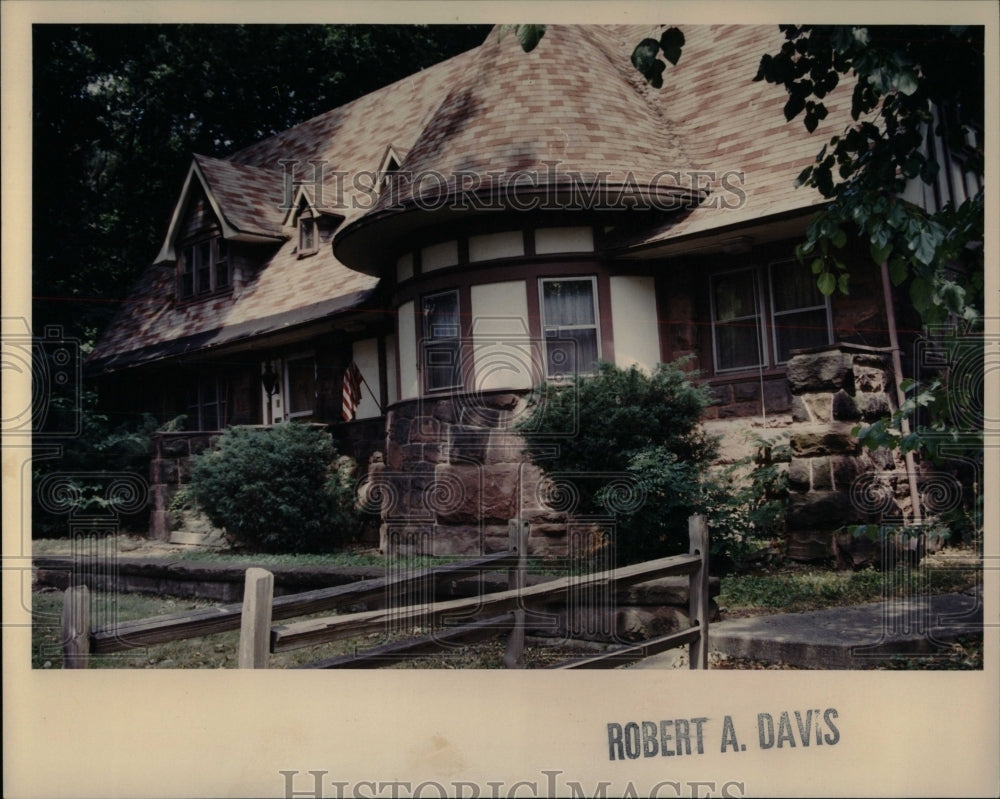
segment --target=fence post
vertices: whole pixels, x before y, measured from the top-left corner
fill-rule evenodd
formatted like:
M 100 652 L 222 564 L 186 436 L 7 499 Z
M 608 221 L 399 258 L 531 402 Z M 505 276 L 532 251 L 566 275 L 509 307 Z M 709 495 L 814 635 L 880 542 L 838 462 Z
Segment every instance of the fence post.
M 699 514 L 689 517 L 689 529 L 690 555 L 700 555 L 701 561 L 698 570 L 691 574 L 689 581 L 689 613 L 692 626 L 696 625 L 701 629 L 698 639 L 689 644 L 689 669 L 708 669 L 709 621 L 709 562 L 708 558 L 709 540 L 709 531 L 705 517 Z
M 87 669 L 90 647 L 90 604 L 89 591 L 86 585 L 74 585 L 65 590 L 61 621 L 61 630 L 63 653 L 63 668 L 68 669 Z
M 509 523 L 509 551 L 518 553 L 517 564 L 508 570 L 508 589 L 521 591 L 525 586 L 529 524 L 519 519 L 511 519 Z M 521 605 L 513 611 L 514 623 L 503 659 L 504 666 L 509 669 L 523 668 L 524 664 L 523 656 L 525 633 L 525 610 Z
M 274 578 L 273 574 L 261 568 L 251 567 L 246 572 L 244 597 L 242 611 L 238 658 L 238 668 L 263 669 L 267 667 L 272 609 Z

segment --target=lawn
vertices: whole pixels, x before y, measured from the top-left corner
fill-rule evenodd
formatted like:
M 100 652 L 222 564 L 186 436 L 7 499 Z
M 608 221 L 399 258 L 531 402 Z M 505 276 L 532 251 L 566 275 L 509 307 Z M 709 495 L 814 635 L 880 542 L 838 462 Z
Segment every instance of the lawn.
M 753 573 L 723 575 L 717 602 L 724 618 L 784 612 L 795 612 L 880 601 L 895 596 L 963 591 L 979 583 L 983 575 L 973 552 L 951 551 L 929 557 L 917 568 L 901 567 L 891 570 L 838 571 L 814 565 L 787 564 Z M 234 631 L 91 658 L 91 668 L 235 668 L 239 633 Z M 326 555 L 255 555 L 200 549 L 171 551 L 170 558 L 258 566 L 366 566 L 386 564 L 380 555 L 367 549 Z M 91 596 L 95 625 L 103 625 L 114 619 L 124 621 L 213 606 L 213 601 L 132 594 L 111 595 L 96 593 Z M 61 668 L 62 658 L 59 642 L 62 592 L 47 588 L 33 593 L 33 619 L 32 666 L 36 668 Z M 443 655 L 413 659 L 397 668 L 502 668 L 503 638 L 497 641 L 462 648 Z M 271 668 L 288 668 L 376 646 L 390 640 L 383 634 L 374 634 L 270 656 Z M 982 640 L 968 639 L 957 642 L 947 663 L 935 668 L 982 668 Z M 534 644 L 526 649 L 527 667 L 542 667 L 581 653 L 564 648 Z M 36 542 L 36 554 L 67 554 L 67 542 Z M 775 668 L 768 664 L 719 661 L 712 668 Z M 880 664 L 880 668 L 907 669 L 922 668 L 920 661 L 896 660 Z M 408 637 L 425 633 L 421 630 L 410 630 Z M 544 571 L 544 564 L 538 563 L 535 570 Z
M 895 597 L 942 594 L 967 590 L 981 582 L 982 571 L 971 556 L 967 557 L 930 557 L 916 569 L 901 565 L 887 571 L 872 567 L 857 571 L 827 569 L 811 565 L 789 564 L 776 569 L 746 574 L 734 574 L 723 577 L 717 602 L 723 614 L 731 617 L 781 612 L 800 612 L 882 601 Z
M 239 632 L 231 631 L 212 635 L 169 642 L 122 652 L 90 657 L 89 668 L 156 669 L 203 669 L 236 668 Z M 133 594 L 111 595 L 94 591 L 90 596 L 94 625 L 103 625 L 114 619 L 124 621 L 214 606 L 211 601 Z M 64 592 L 52 589 L 33 592 L 32 668 L 61 668 L 60 623 Z M 270 655 L 269 668 L 290 668 L 374 647 L 392 640 L 426 634 L 425 630 L 418 628 L 391 635 L 372 634 Z M 501 668 L 505 647 L 505 636 L 499 639 L 437 655 L 412 659 L 388 668 Z M 525 648 L 525 661 L 528 668 L 550 665 L 587 652 L 573 648 L 536 643 Z M 300 617 L 304 619 L 330 614 L 322 613 Z

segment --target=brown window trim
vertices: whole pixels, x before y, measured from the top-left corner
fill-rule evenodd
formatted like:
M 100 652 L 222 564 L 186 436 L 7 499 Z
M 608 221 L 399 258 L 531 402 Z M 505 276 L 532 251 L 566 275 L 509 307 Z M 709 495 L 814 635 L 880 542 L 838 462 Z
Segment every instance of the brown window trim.
M 233 290 L 232 254 L 228 241 L 217 231 L 209 235 L 203 235 L 191 238 L 180 246 L 176 267 L 176 289 L 175 294 L 176 304 L 180 306 L 188 305 L 215 298 L 231 295 Z M 206 242 L 209 246 L 210 255 L 207 270 L 195 260 L 190 274 L 191 280 L 191 294 L 185 294 L 185 280 L 186 252 L 193 252 Z M 199 274 L 202 270 L 209 273 L 210 289 L 198 290 Z M 218 265 L 223 259 L 226 265 L 226 284 L 218 286 Z M 219 249 L 221 243 L 226 249 L 225 259 L 219 258 Z

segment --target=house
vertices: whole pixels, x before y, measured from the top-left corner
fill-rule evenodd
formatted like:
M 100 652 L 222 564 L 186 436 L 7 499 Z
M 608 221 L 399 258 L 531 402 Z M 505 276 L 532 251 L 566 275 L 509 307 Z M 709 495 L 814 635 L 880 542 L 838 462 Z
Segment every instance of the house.
M 793 183 L 831 135 L 849 124 L 850 87 L 842 85 L 826 99 L 830 115 L 811 136 L 783 118 L 784 90 L 753 79 L 761 54 L 781 47 L 776 26 L 686 26 L 684 55 L 656 91 L 629 65 L 630 52 L 649 27 L 552 26 L 531 54 L 495 29 L 479 47 L 221 159 L 194 155 L 158 257 L 143 275 L 87 362 L 104 398 L 167 418 L 186 413 L 188 432 L 161 436 L 153 471 L 153 534 L 169 536 L 166 508 L 183 475 L 184 456 L 207 443 L 205 434 L 233 424 L 268 425 L 287 418 L 326 424 L 382 489 L 382 545 L 405 540 L 437 553 L 488 550 L 505 546 L 508 518 L 534 518 L 532 550 L 546 554 L 565 547 L 565 525 L 539 500 L 537 468 L 524 463 L 511 428 L 531 387 L 603 360 L 646 368 L 688 355 L 716 397 L 707 422 L 839 430 L 852 420 L 892 407 L 896 377 L 886 353 L 889 324 L 880 276 L 860 249 L 850 296 L 823 297 L 792 251 L 822 197 Z M 822 436 L 796 453 L 789 469 L 803 526 L 796 552 L 805 558 L 830 551 L 831 514 L 845 509 L 845 489 L 865 470 L 894 468 Z

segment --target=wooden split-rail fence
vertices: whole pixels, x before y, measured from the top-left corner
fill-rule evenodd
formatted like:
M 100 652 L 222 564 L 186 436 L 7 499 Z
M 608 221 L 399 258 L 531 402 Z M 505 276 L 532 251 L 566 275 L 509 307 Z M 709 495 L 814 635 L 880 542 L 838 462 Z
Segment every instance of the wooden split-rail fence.
M 528 523 L 517 520 L 510 521 L 510 546 L 506 552 L 434 566 L 429 572 L 417 568 L 401 574 L 274 598 L 274 575 L 260 567 L 247 569 L 243 603 L 184 612 L 90 629 L 89 589 L 83 584 L 66 589 L 62 618 L 64 668 L 86 668 L 90 656 L 240 629 L 238 668 L 267 668 L 269 654 L 380 632 L 390 628 L 428 626 L 436 632 L 387 643 L 364 651 L 318 661 L 299 668 L 374 668 L 507 634 L 507 646 L 503 661 L 506 668 L 523 668 L 526 619 L 532 607 L 566 598 L 568 594 L 607 587 L 613 590 L 672 575 L 689 575 L 689 627 L 669 634 L 558 664 L 552 668 L 615 668 L 686 644 L 689 649 L 689 664 L 692 669 L 708 668 L 709 588 L 708 529 L 703 515 L 689 518 L 690 553 L 583 575 L 570 575 L 527 587 L 526 582 Z M 384 609 L 350 612 L 296 621 L 292 619 L 391 597 L 407 597 L 451 581 L 506 568 L 509 586 L 504 591 L 445 601 L 391 602 Z M 460 625 L 447 626 L 456 618 L 474 619 Z

